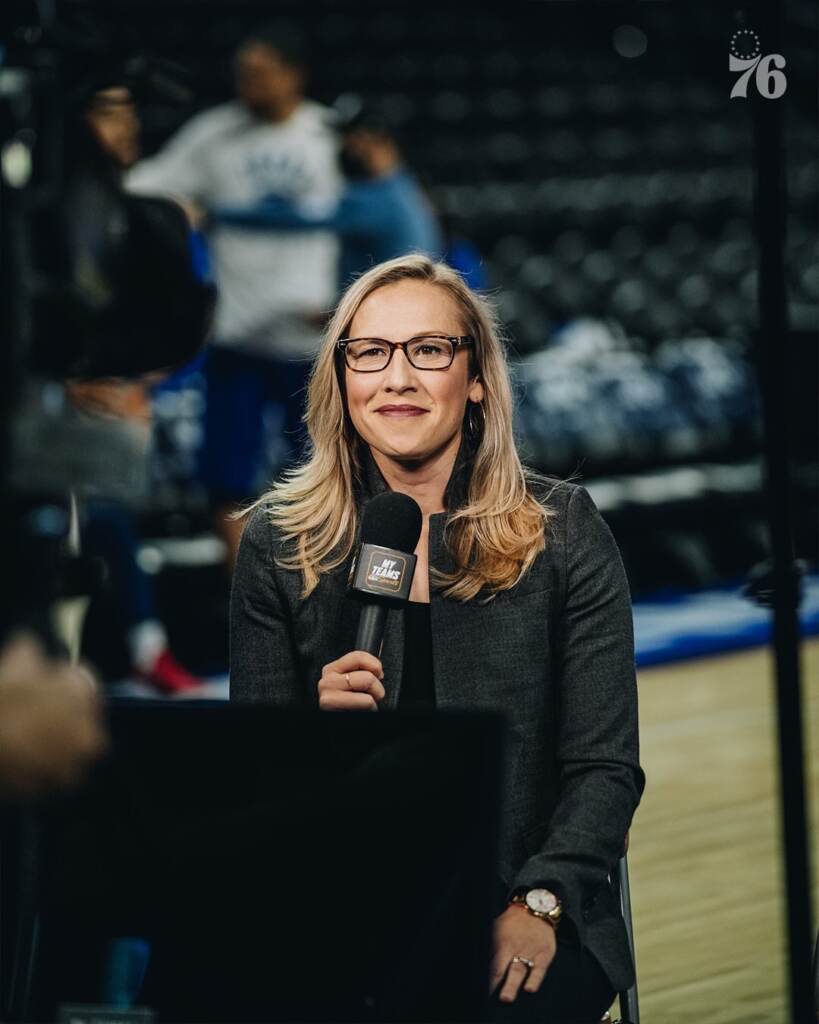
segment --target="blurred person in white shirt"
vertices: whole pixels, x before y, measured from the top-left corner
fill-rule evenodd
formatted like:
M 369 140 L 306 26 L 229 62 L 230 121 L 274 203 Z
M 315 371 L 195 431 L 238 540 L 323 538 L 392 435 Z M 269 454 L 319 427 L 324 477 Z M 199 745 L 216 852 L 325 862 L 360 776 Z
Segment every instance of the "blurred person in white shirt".
M 300 458 L 305 437 L 301 421 L 304 388 L 326 313 L 334 302 L 337 276 L 338 241 L 330 231 L 250 232 L 225 224 L 205 222 L 220 299 L 205 367 L 207 394 L 201 475 L 214 507 L 216 527 L 227 543 L 229 566 L 233 564 L 243 524 L 229 518 L 230 512 L 260 491 L 265 449 L 265 416 L 271 402 L 283 407 L 283 464 Z M 252 206 L 273 192 L 319 210 L 336 205 L 342 185 L 337 156 L 338 146 L 326 108 L 305 98 L 307 55 L 302 37 L 290 26 L 278 25 L 254 31 L 239 47 L 234 58 L 235 100 L 197 114 L 175 134 L 155 156 L 139 162 L 128 174 L 127 187 L 135 192 L 172 194 L 194 211 L 215 206 Z

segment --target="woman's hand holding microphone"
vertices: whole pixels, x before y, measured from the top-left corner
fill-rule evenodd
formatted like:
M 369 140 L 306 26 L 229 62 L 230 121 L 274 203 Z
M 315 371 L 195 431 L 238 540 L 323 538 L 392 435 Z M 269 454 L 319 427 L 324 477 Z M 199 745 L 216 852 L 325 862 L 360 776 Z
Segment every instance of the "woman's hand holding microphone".
M 352 651 L 323 667 L 321 678 L 318 683 L 319 708 L 323 710 L 361 710 L 378 711 L 378 705 L 385 695 L 383 683 L 384 674 L 381 662 L 373 655 L 363 651 Z

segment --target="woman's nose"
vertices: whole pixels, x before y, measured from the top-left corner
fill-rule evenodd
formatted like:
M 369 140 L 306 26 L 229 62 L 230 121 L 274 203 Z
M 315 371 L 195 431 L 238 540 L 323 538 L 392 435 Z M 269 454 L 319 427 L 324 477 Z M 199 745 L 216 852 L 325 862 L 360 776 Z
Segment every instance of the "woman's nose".
M 385 371 L 384 385 L 387 389 L 402 390 L 413 385 L 414 370 L 405 353 L 402 349 L 396 349 L 390 362 Z

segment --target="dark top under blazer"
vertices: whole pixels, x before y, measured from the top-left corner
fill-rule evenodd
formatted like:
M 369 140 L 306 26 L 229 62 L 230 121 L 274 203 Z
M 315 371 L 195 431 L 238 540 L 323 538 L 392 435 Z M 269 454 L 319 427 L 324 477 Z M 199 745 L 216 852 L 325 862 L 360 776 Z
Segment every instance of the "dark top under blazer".
M 546 885 L 561 894 L 569 927 L 600 962 L 616 990 L 626 989 L 634 977 L 624 924 L 607 878 L 616 865 L 645 783 L 638 759 L 637 704 L 630 597 L 622 562 L 611 533 L 584 488 L 544 477 L 535 487 L 536 496 L 555 513 L 547 529 L 547 546 L 520 583 L 489 601 L 457 602 L 431 589 L 430 606 L 437 708 L 485 708 L 503 711 L 508 723 L 506 778 L 499 872 L 510 888 Z M 317 685 L 324 665 L 353 649 L 360 607 L 345 597 L 349 561 L 337 571 L 321 576 L 316 590 L 304 601 L 301 574 L 278 567 L 274 559 L 284 550 L 281 537 L 261 506 L 251 514 L 241 543 L 231 601 L 231 700 L 287 706 L 318 706 Z M 386 695 L 380 708 L 396 709 L 402 672 L 403 624 L 401 611 L 388 612 L 382 659 Z M 429 517 L 429 566 L 451 571 L 453 562 L 443 543 L 446 512 Z M 388 488 L 370 456 L 357 496 L 360 503 Z M 464 493 L 469 466 L 460 461 L 447 488 L 446 508 L 456 508 Z

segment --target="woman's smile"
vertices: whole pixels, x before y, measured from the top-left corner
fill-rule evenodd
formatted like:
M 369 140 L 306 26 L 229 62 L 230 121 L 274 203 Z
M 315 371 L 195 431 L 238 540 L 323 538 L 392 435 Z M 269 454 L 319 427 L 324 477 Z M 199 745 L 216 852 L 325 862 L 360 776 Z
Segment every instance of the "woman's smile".
M 380 407 L 375 410 L 380 415 L 390 418 L 402 418 L 422 416 L 429 411 L 417 406 L 405 404 L 387 404 Z

